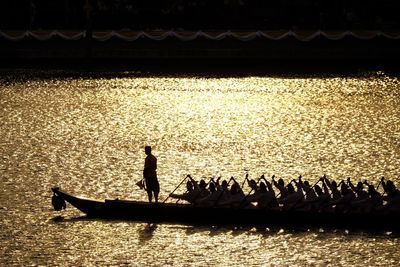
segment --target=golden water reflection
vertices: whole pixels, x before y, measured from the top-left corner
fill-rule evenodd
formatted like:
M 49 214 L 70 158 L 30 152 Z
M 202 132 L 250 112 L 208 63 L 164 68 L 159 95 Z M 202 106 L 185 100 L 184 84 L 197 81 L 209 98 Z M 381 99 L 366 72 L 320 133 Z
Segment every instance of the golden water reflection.
M 369 73 L 346 77 L 323 76 L 309 77 L 235 77 L 228 78 L 167 76 L 163 77 L 134 76 L 113 78 L 74 78 L 62 76 L 58 78 L 32 78 L 36 72 L 22 71 L 0 83 L 0 168 L 1 184 L 0 204 L 2 252 L 1 264 L 24 265 L 31 263 L 49 265 L 147 265 L 241 265 L 389 265 L 399 261 L 398 238 L 384 238 L 338 233 L 259 231 L 252 229 L 220 229 L 162 225 L 147 229 L 145 224 L 80 220 L 68 220 L 81 216 L 79 212 L 69 209 L 63 215 L 65 219 L 55 222 L 51 220 L 55 215 L 49 208 L 49 188 L 56 184 L 73 193 L 100 198 L 130 198 L 146 200 L 145 196 L 134 184 L 141 176 L 144 156 L 143 147 L 147 144 L 152 145 L 159 162 L 159 176 L 164 199 L 188 172 L 196 178 L 217 176 L 242 178 L 247 170 L 252 177 L 274 174 L 288 181 L 300 175 L 313 182 L 324 173 L 331 178 L 345 178 L 377 180 L 381 175 L 396 180 L 398 176 L 400 137 L 399 79 L 382 73 Z

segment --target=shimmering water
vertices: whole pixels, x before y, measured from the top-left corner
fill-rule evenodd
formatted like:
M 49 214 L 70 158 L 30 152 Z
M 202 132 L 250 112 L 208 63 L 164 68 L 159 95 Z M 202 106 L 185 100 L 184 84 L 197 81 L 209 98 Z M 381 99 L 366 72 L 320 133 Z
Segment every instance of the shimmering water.
M 300 231 L 203 227 L 162 224 L 154 226 L 133 222 L 89 220 L 70 207 L 61 214 L 53 211 L 50 205 L 50 187 L 57 185 L 72 193 L 99 198 L 131 198 L 145 200 L 145 196 L 134 184 L 140 177 L 144 159 L 143 146 L 151 144 L 158 159 L 162 200 L 189 173 L 196 178 L 217 176 L 242 178 L 247 170 L 252 177 L 274 174 L 288 181 L 300 175 L 313 182 L 324 173 L 329 177 L 378 180 L 381 175 L 398 181 L 400 157 L 400 80 L 383 72 L 356 73 L 348 76 L 323 75 L 311 76 L 255 76 L 218 78 L 199 75 L 145 75 L 138 73 L 107 73 L 95 75 L 49 71 L 14 70 L 2 71 L 0 81 L 0 265 L 96 266 L 197 265 L 285 266 L 324 265 L 397 266 L 400 259 L 400 240 L 396 235 L 313 230 Z

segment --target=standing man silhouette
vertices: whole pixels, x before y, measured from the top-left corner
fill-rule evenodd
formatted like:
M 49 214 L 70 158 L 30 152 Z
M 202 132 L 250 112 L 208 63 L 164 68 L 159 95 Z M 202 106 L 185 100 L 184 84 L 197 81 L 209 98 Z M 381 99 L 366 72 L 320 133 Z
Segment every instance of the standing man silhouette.
M 151 152 L 151 146 L 145 146 L 145 153 L 146 155 L 143 173 L 144 178 L 149 201 L 150 202 L 152 202 L 152 197 L 154 193 L 154 197 L 156 204 L 158 201 L 158 196 L 160 189 L 156 171 L 157 167 L 157 159 Z

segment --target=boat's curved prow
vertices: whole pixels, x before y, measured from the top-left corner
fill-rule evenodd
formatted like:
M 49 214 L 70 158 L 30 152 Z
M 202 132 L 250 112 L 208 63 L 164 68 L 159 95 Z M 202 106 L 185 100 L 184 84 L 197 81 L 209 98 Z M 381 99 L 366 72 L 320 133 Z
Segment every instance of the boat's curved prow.
M 102 213 L 105 207 L 105 202 L 103 201 L 96 200 L 74 196 L 65 192 L 61 191 L 59 187 L 54 187 L 50 189 L 53 191 L 54 195 L 55 194 L 76 208 L 89 216 L 97 216 Z

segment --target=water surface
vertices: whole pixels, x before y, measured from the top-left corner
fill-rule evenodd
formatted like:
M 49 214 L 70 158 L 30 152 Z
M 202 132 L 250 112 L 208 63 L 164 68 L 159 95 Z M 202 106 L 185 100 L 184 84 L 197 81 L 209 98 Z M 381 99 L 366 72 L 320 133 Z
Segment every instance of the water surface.
M 75 194 L 99 198 L 129 198 L 145 200 L 145 194 L 134 185 L 140 179 L 144 158 L 143 147 L 151 144 L 157 157 L 162 200 L 189 173 L 197 179 L 215 176 L 243 178 L 247 170 L 254 179 L 264 173 L 268 178 L 273 174 L 288 181 L 301 175 L 312 182 L 324 174 L 335 179 L 351 177 L 355 181 L 366 179 L 376 183 L 381 175 L 399 182 L 398 175 L 400 144 L 400 80 L 384 72 L 361 72 L 348 75 L 268 75 L 224 77 L 204 75 L 151 75 L 132 72 L 84 74 L 59 71 L 35 71 L 22 69 L 2 72 L 0 80 L 0 215 L 1 265 L 153 265 L 241 265 L 245 266 L 274 265 L 295 265 L 336 266 L 340 265 L 381 266 L 396 265 L 400 259 L 399 240 L 395 234 L 313 230 L 296 231 L 273 229 L 206 227 L 162 224 L 154 226 L 133 222 L 88 220 L 70 206 L 63 214 L 52 211 L 50 204 L 50 186 L 59 185 L 65 190 Z

